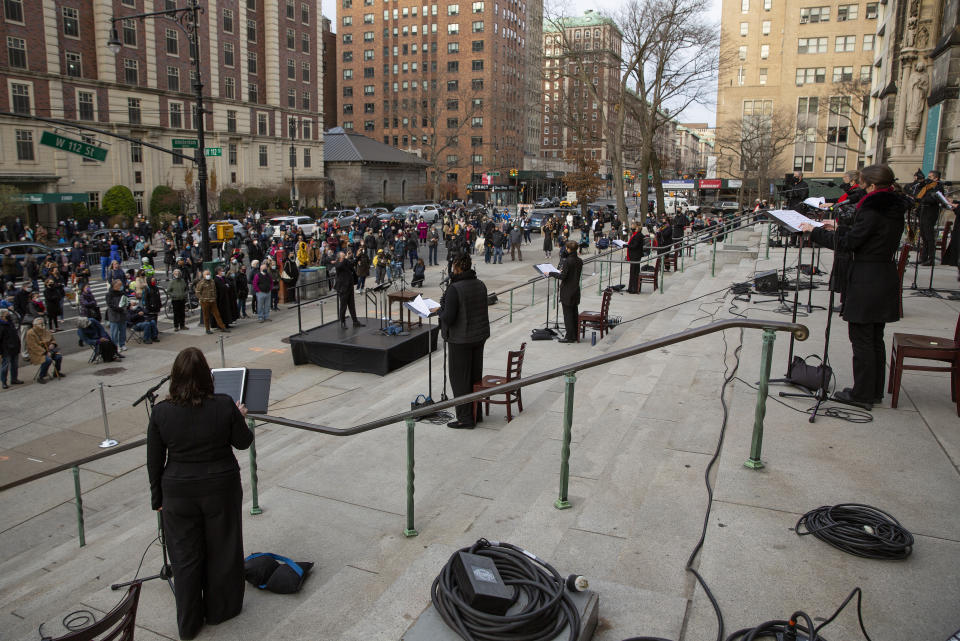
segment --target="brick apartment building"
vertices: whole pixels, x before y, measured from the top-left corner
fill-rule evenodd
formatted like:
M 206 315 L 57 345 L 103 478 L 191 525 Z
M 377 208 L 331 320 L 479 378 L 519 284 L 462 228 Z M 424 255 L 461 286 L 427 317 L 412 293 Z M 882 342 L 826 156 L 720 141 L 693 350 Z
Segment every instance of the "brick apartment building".
M 6 51 L 0 62 L 0 110 L 81 122 L 170 148 L 173 138 L 195 138 L 196 121 L 192 87 L 193 67 L 187 35 L 168 17 L 127 20 L 116 24 L 123 49 L 115 56 L 107 47 L 112 17 L 185 6 L 185 0 L 5 0 L 0 32 Z M 222 157 L 208 157 L 208 167 L 219 188 L 279 187 L 289 180 L 291 163 L 295 163 L 302 201 L 308 200 L 323 176 L 322 131 L 322 20 L 316 0 L 208 0 L 200 20 L 200 57 L 206 109 L 206 147 L 221 147 Z M 104 163 L 37 144 L 43 132 L 53 127 L 17 118 L 0 117 L 0 184 L 12 184 L 24 192 L 80 192 L 95 208 L 108 188 L 121 183 L 133 191 L 139 208 L 146 212 L 151 192 L 158 184 L 184 190 L 192 164 L 135 143 L 95 135 L 83 137 L 110 145 Z M 53 211 L 36 211 L 49 222 Z M 82 134 L 68 130 L 60 133 L 76 138 Z
M 418 155 L 430 163 L 422 198 L 432 199 L 434 180 L 440 183 L 439 198 L 470 198 L 470 185 L 480 183 L 483 172 L 501 172 L 496 182 L 509 183 L 509 169 L 522 167 L 524 153 L 533 154 L 527 101 L 531 99 L 530 75 L 539 76 L 539 57 L 528 50 L 541 45 L 528 34 L 538 32 L 543 7 L 539 0 L 484 0 L 421 4 L 412 0 L 400 0 L 387 4 L 366 0 L 339 0 L 337 25 L 338 45 L 338 118 L 341 126 L 392 146 Z M 510 202 L 517 196 L 511 191 Z

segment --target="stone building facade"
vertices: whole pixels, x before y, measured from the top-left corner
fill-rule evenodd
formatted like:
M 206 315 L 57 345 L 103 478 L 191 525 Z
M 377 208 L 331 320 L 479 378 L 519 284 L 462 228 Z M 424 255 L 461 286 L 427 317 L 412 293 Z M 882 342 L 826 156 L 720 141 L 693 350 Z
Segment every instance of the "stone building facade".
M 191 46 L 186 33 L 166 17 L 119 21 L 116 29 L 123 46 L 116 56 L 107 48 L 112 18 L 184 6 L 171 0 L 5 0 L 0 23 L 0 41 L 7 47 L 0 66 L 0 111 L 71 121 L 114 132 L 170 149 L 174 138 L 196 139 Z M 321 17 L 317 0 L 205 0 L 200 21 L 201 81 L 204 87 L 206 147 L 219 149 L 221 155 L 207 157 L 211 187 L 278 186 L 288 181 L 294 162 L 298 181 L 323 178 Z M 0 116 L 0 184 L 14 185 L 22 191 L 81 193 L 92 207 L 98 207 L 105 191 L 115 185 L 126 185 L 133 191 L 139 209 L 147 214 L 151 191 L 160 184 L 183 190 L 190 187 L 193 164 L 133 142 L 63 128 L 59 133 L 75 139 L 84 138 L 109 150 L 103 163 L 39 144 L 42 133 L 54 128 L 33 120 Z M 44 209 L 35 213 L 50 224 L 55 212 Z
M 428 201 L 430 186 L 427 181 L 427 170 L 430 164 L 416 155 L 405 152 L 354 132 L 348 132 L 338 127 L 324 133 L 326 178 L 333 183 L 334 200 L 345 207 L 364 206 L 376 203 L 402 204 Z

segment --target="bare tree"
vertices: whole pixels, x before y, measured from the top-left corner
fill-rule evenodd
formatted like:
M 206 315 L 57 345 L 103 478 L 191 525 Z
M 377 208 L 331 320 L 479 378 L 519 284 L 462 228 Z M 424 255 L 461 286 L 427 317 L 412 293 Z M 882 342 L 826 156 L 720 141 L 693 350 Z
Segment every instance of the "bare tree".
M 484 106 L 478 89 L 461 86 L 455 74 L 426 74 L 429 78 L 419 92 L 413 93 L 411 98 L 394 99 L 393 103 L 396 123 L 414 142 L 410 150 L 419 149 L 422 159 L 429 163 L 427 170 L 428 180 L 432 185 L 432 199 L 438 201 L 442 198 L 456 194 L 456 186 L 451 190 L 447 183 L 447 174 L 459 168 L 470 166 L 472 160 L 461 151 L 467 146 L 462 144 L 461 137 L 468 137 L 475 130 L 481 130 Z
M 818 140 L 842 150 L 863 154 L 866 147 L 866 132 L 869 115 L 869 103 L 870 83 L 858 80 L 847 80 L 834 84 L 829 96 L 820 97 L 819 112 L 826 117 L 822 120 L 826 125 L 818 131 Z
M 744 199 L 747 203 L 753 198 L 761 198 L 767 193 L 774 177 L 783 173 L 786 166 L 781 154 L 797 140 L 794 115 L 786 110 L 772 110 L 761 113 L 746 115 L 739 119 L 734 119 L 718 126 L 715 149 L 718 153 L 718 163 L 725 172 L 743 180 Z

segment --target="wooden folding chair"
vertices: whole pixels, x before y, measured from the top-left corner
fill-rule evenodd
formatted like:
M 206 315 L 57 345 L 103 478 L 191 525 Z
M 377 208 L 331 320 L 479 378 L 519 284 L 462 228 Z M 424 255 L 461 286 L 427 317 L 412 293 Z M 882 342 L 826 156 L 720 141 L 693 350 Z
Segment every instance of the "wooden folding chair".
M 524 359 L 526 342 L 523 342 L 519 351 L 509 351 L 506 372 L 506 376 L 488 375 L 484 376 L 479 383 L 474 384 L 473 392 L 494 388 L 509 381 L 520 378 Z M 505 400 L 493 400 L 489 397 L 484 399 L 485 407 L 485 415 L 489 415 L 490 404 L 507 405 L 507 422 L 512 421 L 512 403 L 518 403 L 518 413 L 523 411 L 522 402 L 522 390 L 518 389 L 504 394 Z M 477 416 L 477 401 L 473 402 L 473 414 Z

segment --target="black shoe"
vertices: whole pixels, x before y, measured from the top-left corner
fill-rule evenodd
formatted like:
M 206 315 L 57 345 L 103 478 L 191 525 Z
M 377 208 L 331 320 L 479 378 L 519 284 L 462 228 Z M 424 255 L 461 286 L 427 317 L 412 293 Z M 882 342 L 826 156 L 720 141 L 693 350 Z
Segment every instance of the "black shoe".
M 928 267 L 930 266 L 934 266 L 934 262 L 932 261 L 925 261 L 920 263 L 920 266 Z
M 474 429 L 476 424 L 464 423 L 460 422 L 459 420 L 455 420 L 447 423 L 447 427 L 454 429 Z
M 66 374 L 59 371 L 59 370 L 56 372 L 56 376 L 60 378 L 65 378 L 66 376 Z
M 834 394 L 833 399 L 840 402 L 856 406 L 868 410 L 872 410 L 872 404 L 870 401 L 866 400 L 857 399 L 853 397 L 851 388 L 845 388 L 845 389 Z
M 355 328 L 359 328 L 367 326 L 365 324 L 358 321 L 354 321 L 353 323 L 353 327 Z
M 347 329 L 347 325 L 345 321 L 341 321 L 341 329 Z
M 576 343 L 579 342 L 575 339 L 566 338 L 562 338 L 557 341 L 557 342 L 567 344 L 572 343 Z
M 9 383 L 12 385 L 20 385 L 24 384 L 24 381 L 17 379 L 18 380 L 13 380 Z
M 3 382 L 2 385 L 2 389 L 9 389 L 9 385 L 5 382 Z
M 46 384 L 47 380 L 46 381 L 46 377 L 39 377 L 36 382 L 40 384 Z
M 206 334 L 213 334 L 212 330 L 208 329 L 206 330 Z
M 223 333 L 230 333 L 231 331 L 232 330 L 228 327 L 224 327 L 219 330 Z

